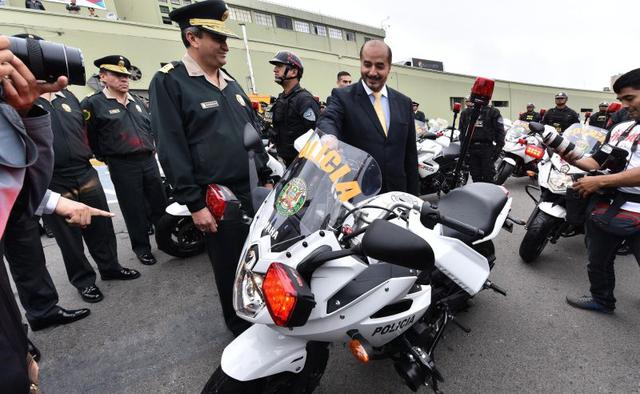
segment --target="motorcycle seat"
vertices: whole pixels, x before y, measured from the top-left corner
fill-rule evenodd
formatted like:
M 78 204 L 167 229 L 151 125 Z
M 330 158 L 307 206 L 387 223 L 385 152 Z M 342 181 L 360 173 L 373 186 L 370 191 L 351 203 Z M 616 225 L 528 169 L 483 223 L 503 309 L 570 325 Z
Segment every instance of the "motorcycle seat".
M 452 218 L 480 229 L 484 232 L 485 236 L 490 234 L 493 230 L 497 218 L 508 201 L 508 196 L 500 186 L 488 183 L 473 183 L 453 190 L 441 199 L 438 205 L 438 212 L 446 217 Z M 468 244 L 480 239 L 484 237 L 478 236 L 470 236 L 445 226 L 443 226 L 443 235 L 449 237 L 456 238 Z

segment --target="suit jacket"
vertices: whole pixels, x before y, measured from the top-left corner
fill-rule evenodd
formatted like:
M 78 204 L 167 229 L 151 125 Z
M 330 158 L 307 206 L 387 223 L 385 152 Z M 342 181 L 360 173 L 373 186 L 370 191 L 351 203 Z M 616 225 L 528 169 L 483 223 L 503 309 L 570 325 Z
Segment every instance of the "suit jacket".
M 376 160 L 382 172 L 382 192 L 395 191 L 404 191 L 415 195 L 419 194 L 415 124 L 411 106 L 412 100 L 406 96 L 392 89 L 387 86 L 390 115 L 390 119 L 387 138 L 378 119 L 370 99 L 360 81 L 346 87 L 333 89 L 330 102 L 318 122 L 317 127 L 325 133 L 336 135 L 339 139 L 366 152 Z

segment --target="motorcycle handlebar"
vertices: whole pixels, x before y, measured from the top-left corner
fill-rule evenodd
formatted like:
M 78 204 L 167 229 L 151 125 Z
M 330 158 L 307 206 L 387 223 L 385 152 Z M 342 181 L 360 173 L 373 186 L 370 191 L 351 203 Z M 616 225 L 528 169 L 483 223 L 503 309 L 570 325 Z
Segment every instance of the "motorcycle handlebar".
M 470 236 L 477 236 L 484 237 L 484 231 L 473 226 L 466 224 L 455 219 L 446 217 L 447 216 L 440 215 L 440 223 L 446 226 L 454 229 L 460 232 Z
M 426 226 L 432 228 L 435 223 L 439 223 L 460 232 L 473 237 L 477 236 L 484 237 L 485 235 L 484 231 L 480 229 L 455 219 L 444 216 L 428 202 L 424 202 L 421 206 L 414 207 L 421 213 L 421 222 Z

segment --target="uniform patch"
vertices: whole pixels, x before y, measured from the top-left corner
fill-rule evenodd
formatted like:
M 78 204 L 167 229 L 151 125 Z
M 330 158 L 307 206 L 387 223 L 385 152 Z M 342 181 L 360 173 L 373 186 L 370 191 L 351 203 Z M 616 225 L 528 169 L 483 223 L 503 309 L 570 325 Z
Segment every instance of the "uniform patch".
M 167 73 L 173 69 L 174 67 L 172 63 L 168 63 L 162 67 L 159 71 L 163 73 Z
M 62 107 L 64 111 L 68 112 L 72 112 L 72 110 L 70 106 L 68 104 L 64 103 L 60 106 Z
M 82 111 L 83 113 L 83 117 L 85 121 L 88 121 L 91 117 L 91 113 L 87 110 L 86 109 Z
M 138 112 L 142 113 L 142 107 L 141 109 L 140 105 L 136 104 L 136 108 Z
M 279 214 L 286 216 L 291 216 L 300 211 L 306 201 L 307 193 L 307 186 L 303 179 L 299 178 L 294 178 L 286 184 L 280 193 L 275 203 L 276 209 Z
M 316 121 L 316 116 L 312 108 L 308 108 L 303 114 L 303 118 L 309 121 L 314 122 Z
M 120 109 L 116 109 L 118 108 L 109 110 L 109 114 L 115 114 L 120 113 Z
M 200 103 L 202 109 L 208 109 L 220 107 L 218 101 L 214 100 L 212 101 L 204 102 Z
M 247 105 L 246 104 L 243 98 L 240 94 L 236 94 L 236 98 L 237 100 L 243 107 Z

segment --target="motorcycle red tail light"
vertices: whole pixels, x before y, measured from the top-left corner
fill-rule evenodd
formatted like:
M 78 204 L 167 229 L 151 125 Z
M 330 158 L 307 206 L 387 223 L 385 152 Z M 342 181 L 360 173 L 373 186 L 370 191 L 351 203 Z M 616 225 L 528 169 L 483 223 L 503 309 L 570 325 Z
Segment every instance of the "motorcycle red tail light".
M 539 160 L 540 159 L 544 156 L 544 149 L 538 146 L 532 145 L 528 145 L 525 151 L 525 154 L 529 156 Z
M 301 326 L 305 324 L 315 304 L 314 297 L 309 287 L 304 280 L 295 269 L 281 263 L 274 262 L 269 266 L 262 285 L 262 288 L 268 310 L 275 324 L 282 327 L 292 327 Z

